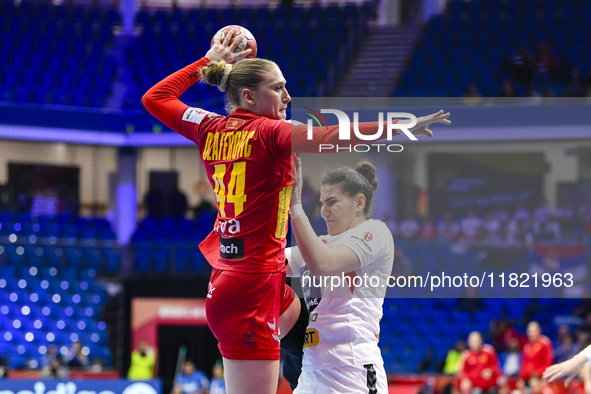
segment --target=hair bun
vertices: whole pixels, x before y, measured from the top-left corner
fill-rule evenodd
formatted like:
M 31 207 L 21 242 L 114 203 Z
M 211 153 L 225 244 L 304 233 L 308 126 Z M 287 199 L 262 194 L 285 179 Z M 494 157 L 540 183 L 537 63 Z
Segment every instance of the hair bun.
M 213 62 L 209 63 L 207 67 L 206 67 L 201 70 L 201 74 L 205 82 L 210 85 L 217 86 L 219 85 L 223 78 L 226 64 L 223 60 L 218 62 Z
M 376 167 L 368 161 L 360 162 L 355 170 L 366 179 L 369 183 L 372 189 L 372 192 L 376 190 L 378 186 L 378 182 L 376 178 Z

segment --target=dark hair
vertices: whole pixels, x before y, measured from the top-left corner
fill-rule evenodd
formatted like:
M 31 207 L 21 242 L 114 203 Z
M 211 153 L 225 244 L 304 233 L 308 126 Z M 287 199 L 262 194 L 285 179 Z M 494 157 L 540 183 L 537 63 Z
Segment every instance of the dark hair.
M 243 89 L 256 90 L 268 77 L 268 72 L 274 67 L 278 67 L 276 63 L 265 59 L 254 58 L 252 59 L 245 59 L 232 65 L 232 69 L 228 77 L 226 89 L 227 97 L 226 110 L 231 113 L 233 109 L 240 107 L 241 101 L 241 93 Z M 223 77 L 226 64 L 223 60 L 218 62 L 212 62 L 200 71 L 204 81 L 209 85 L 218 86 Z
M 363 161 L 358 164 L 357 168 L 353 169 L 349 167 L 342 167 L 329 172 L 322 179 L 321 185 L 340 185 L 343 193 L 349 197 L 353 197 L 359 194 L 364 194 L 366 201 L 364 209 L 364 214 L 367 219 L 371 218 L 373 203 L 373 194 L 378 186 L 378 182 L 376 178 L 376 169 L 374 165 L 367 161 Z

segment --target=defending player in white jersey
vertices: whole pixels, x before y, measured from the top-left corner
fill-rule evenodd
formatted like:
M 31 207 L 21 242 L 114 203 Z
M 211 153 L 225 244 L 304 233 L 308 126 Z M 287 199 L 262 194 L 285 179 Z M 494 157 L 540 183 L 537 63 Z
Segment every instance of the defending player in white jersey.
M 377 186 L 374 165 L 364 161 L 355 169 L 345 167 L 330 172 L 323 178 L 321 191 L 322 215 L 326 222 L 329 234 L 318 238 L 303 211 L 301 204 L 301 178 L 293 191 L 291 211 L 293 228 L 298 246 L 286 250 L 288 261 L 288 275 L 300 276 L 310 318 L 304 341 L 304 351 L 301 374 L 294 394 L 323 393 L 388 393 L 387 380 L 378 343 L 386 279 L 392 269 L 394 246 L 392 234 L 383 222 L 371 219 L 372 196 Z M 327 282 L 315 288 L 311 275 L 322 282 L 324 277 L 330 277 Z M 339 279 L 341 285 L 333 288 L 332 276 Z

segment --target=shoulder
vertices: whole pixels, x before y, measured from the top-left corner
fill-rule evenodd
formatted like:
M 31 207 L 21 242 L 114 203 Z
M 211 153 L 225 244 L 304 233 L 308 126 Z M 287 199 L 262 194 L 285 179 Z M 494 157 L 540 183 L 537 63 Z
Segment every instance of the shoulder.
M 367 242 L 371 242 L 377 240 L 384 246 L 393 245 L 393 238 L 392 234 L 390 230 L 385 223 L 380 220 L 373 219 L 369 219 L 359 225 L 355 229 L 357 234 L 362 235 L 364 240 Z
M 482 350 L 482 351 L 487 353 L 491 355 L 496 355 L 496 351 L 495 351 L 494 347 L 488 344 L 484 344 Z
M 552 342 L 551 341 L 547 336 L 541 335 L 539 339 L 539 341 L 543 344 L 547 346 L 552 346 Z

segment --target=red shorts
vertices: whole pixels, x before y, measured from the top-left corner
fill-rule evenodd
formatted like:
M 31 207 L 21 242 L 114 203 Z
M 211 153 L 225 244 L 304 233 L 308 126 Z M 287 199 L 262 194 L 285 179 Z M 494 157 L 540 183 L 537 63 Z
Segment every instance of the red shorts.
M 293 301 L 292 290 L 285 283 L 285 273 L 251 274 L 213 269 L 211 274 L 206 304 L 206 310 L 208 325 L 219 342 L 218 346 L 223 357 L 227 359 L 242 360 L 279 360 L 280 356 L 279 327 L 279 317 Z

